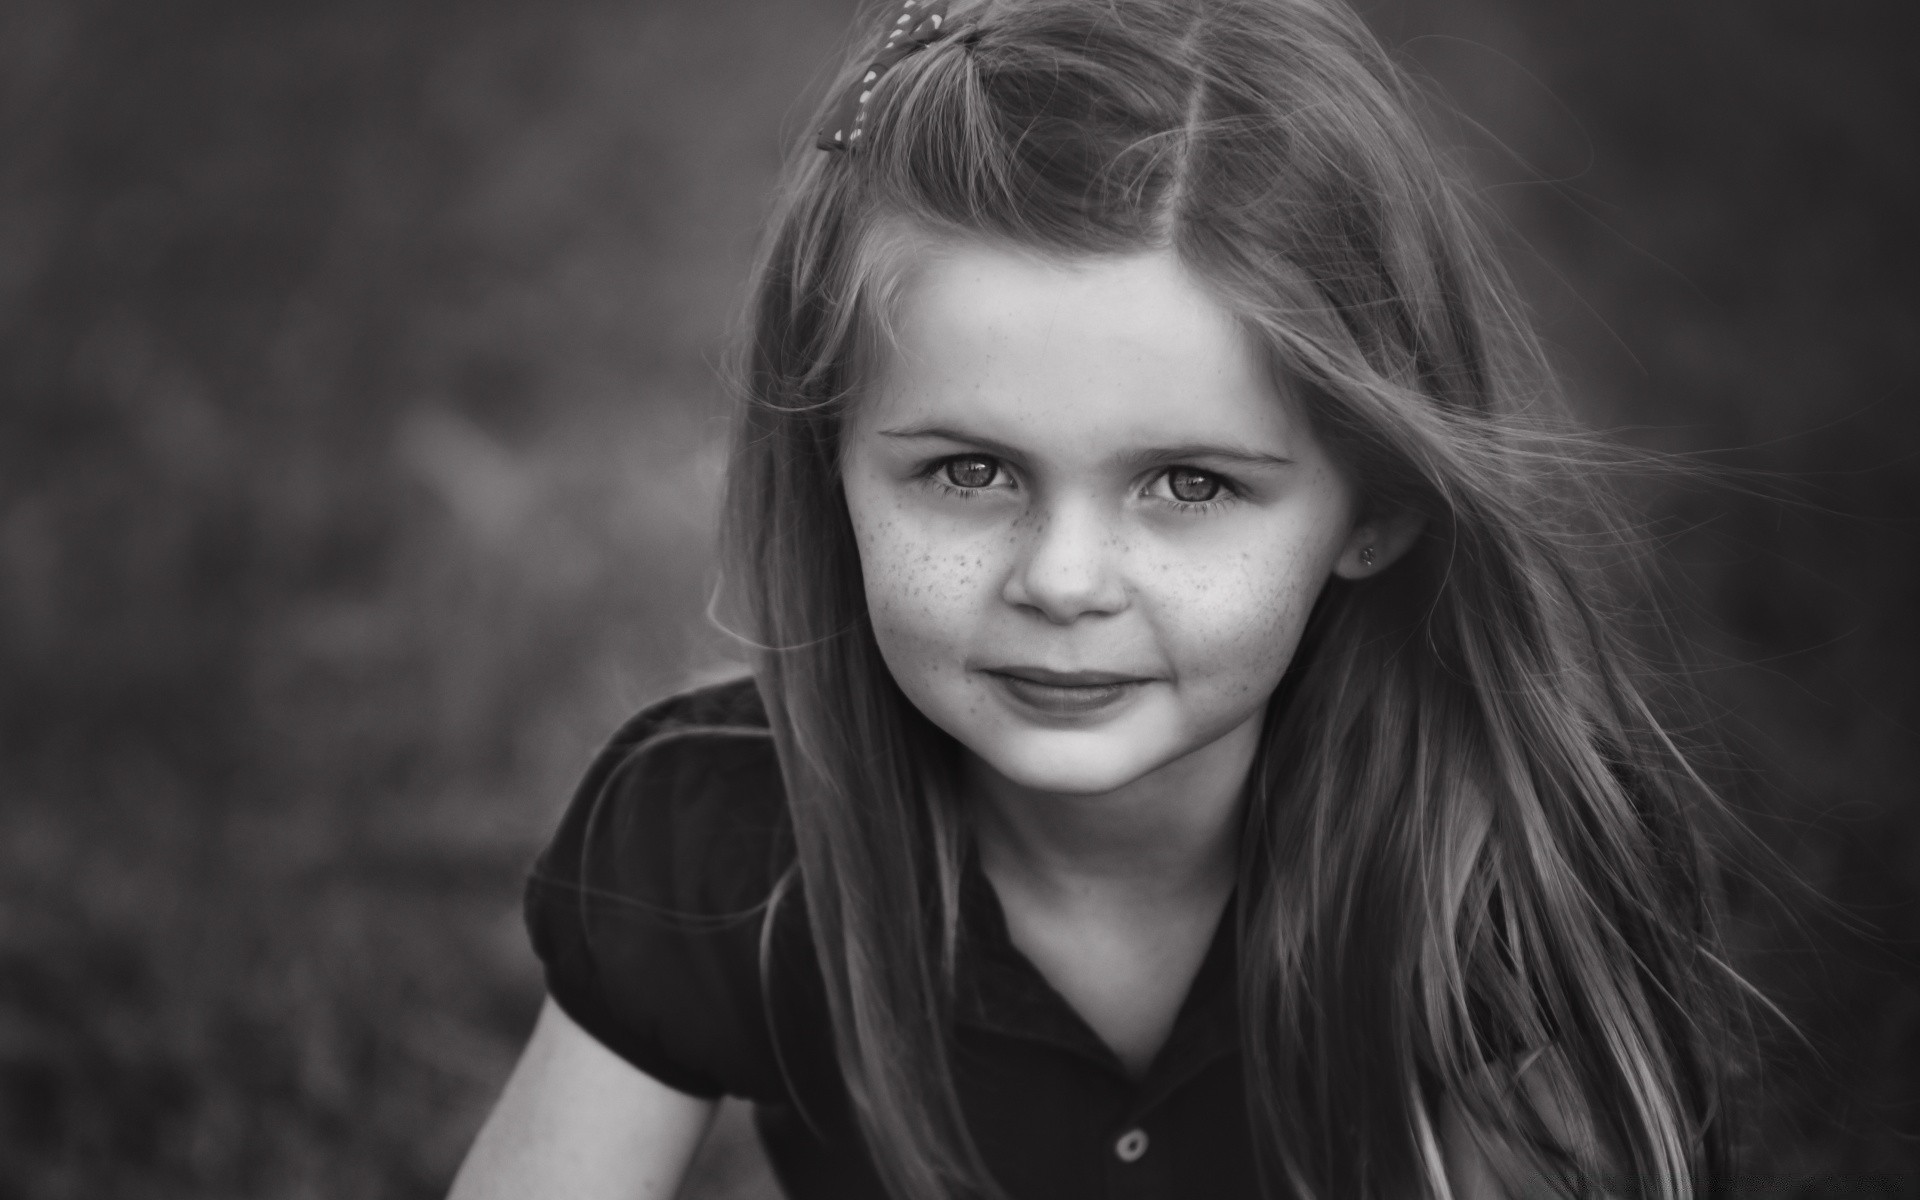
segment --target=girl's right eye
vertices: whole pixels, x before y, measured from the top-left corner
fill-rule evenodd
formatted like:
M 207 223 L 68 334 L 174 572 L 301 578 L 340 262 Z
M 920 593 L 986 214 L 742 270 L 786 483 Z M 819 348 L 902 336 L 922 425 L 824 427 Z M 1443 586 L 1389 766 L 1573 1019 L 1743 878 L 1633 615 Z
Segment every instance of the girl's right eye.
M 1000 469 L 997 461 L 989 457 L 977 455 L 963 455 L 948 459 L 941 468 L 941 472 L 947 482 L 957 488 L 969 490 L 986 488 L 996 481 Z

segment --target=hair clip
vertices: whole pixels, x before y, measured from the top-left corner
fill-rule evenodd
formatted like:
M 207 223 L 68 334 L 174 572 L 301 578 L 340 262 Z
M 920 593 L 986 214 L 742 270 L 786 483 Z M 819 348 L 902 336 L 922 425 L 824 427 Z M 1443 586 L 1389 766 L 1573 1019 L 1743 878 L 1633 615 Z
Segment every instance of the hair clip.
M 867 105 L 880 78 L 911 53 L 925 48 L 942 37 L 947 23 L 948 0 L 903 0 L 902 8 L 878 54 L 838 103 L 827 126 L 821 131 L 816 143 L 818 148 L 831 151 L 850 150 L 863 134 Z

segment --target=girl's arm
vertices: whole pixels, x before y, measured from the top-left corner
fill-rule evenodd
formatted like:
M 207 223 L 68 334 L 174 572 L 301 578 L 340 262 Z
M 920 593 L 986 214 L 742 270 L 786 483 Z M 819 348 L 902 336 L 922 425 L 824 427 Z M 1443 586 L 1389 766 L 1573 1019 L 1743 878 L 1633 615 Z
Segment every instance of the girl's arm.
M 671 1200 L 713 1116 L 715 1103 L 675 1091 L 627 1063 L 598 1042 L 548 998 L 525 1051 L 456 1178 L 448 1200 Z

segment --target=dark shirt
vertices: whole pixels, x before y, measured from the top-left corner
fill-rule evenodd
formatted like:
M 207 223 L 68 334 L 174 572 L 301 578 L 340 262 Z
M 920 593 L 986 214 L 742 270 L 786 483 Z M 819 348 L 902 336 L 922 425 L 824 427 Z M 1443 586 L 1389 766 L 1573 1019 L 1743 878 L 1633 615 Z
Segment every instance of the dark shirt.
M 762 928 L 768 895 L 792 861 L 783 788 L 763 709 L 750 680 L 695 691 L 657 704 L 631 720 L 594 762 L 528 884 L 526 919 L 553 998 L 581 1027 L 642 1071 L 685 1094 L 751 1099 L 769 1159 L 792 1200 L 882 1200 L 884 1194 L 852 1115 L 833 1046 L 830 1020 L 801 896 L 777 904 L 762 969 Z M 977 1147 L 999 1183 L 1016 1200 L 1092 1200 L 1110 1197 L 1258 1197 L 1239 1061 L 1231 912 L 1223 918 L 1166 1042 L 1145 1075 L 1137 1080 L 1011 942 L 992 886 L 971 859 L 962 880 L 952 1057 L 956 1088 Z

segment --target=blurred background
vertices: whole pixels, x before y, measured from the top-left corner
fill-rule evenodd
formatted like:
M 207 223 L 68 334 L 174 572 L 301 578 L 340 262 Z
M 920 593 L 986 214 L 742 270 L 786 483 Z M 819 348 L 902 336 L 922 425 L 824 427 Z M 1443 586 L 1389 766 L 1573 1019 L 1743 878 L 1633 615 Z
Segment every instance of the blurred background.
M 847 0 L 314 0 L 6 0 L 0 7 L 0 1197 L 436 1197 L 529 1029 L 541 987 L 517 920 L 519 879 L 593 747 L 636 705 L 725 667 L 729 648 L 703 621 L 726 412 L 716 375 L 771 179 L 852 11 Z M 1741 762 L 1732 790 L 1752 826 L 1830 905 L 1741 903 L 1741 961 L 1802 1025 L 1812 1048 L 1779 1037 L 1748 1167 L 1767 1196 L 1920 1195 L 1920 664 L 1915 302 L 1920 110 L 1903 5 L 1887 0 L 1364 0 L 1375 28 L 1459 110 L 1445 125 L 1511 227 L 1530 294 L 1585 415 L 1635 445 L 1697 456 L 1738 486 L 1649 484 L 1640 498 L 1720 729 Z M 688 1194 L 740 1198 L 768 1194 L 738 1112 L 729 1110 Z

